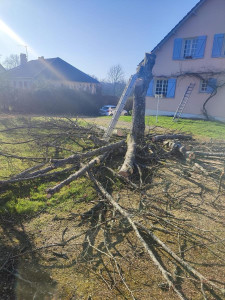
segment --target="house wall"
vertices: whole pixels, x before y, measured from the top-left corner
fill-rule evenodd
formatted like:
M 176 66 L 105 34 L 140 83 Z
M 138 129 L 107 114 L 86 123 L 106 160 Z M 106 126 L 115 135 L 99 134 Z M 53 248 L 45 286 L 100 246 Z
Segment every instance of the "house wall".
M 93 94 L 97 93 L 97 92 L 99 85 L 94 83 L 79 82 L 67 81 L 48 81 L 50 80 L 46 81 L 42 84 L 48 84 L 57 87 L 65 87 L 79 91 L 85 91 L 90 93 Z M 35 85 L 39 85 L 39 84 L 35 83 L 31 78 L 16 78 L 12 80 L 11 81 L 11 85 L 13 88 L 26 89 L 30 89 L 34 87 Z M 41 86 L 41 82 L 40 85 Z
M 182 116 L 192 118 L 204 118 L 203 111 L 202 113 L 204 103 L 208 98 L 211 94 L 199 92 L 200 88 L 200 81 L 198 78 L 186 76 L 183 76 L 177 79 L 175 97 L 173 98 L 163 98 L 159 99 L 151 97 L 146 97 L 146 115 L 153 115 L 157 114 L 157 105 L 158 107 L 158 114 L 161 115 L 173 116 L 178 106 L 183 98 L 185 92 L 190 82 L 196 84 L 192 92 L 191 96 L 184 109 Z M 225 88 L 219 88 L 216 95 L 206 104 L 206 108 L 209 113 L 213 116 L 219 120 L 225 120 Z M 218 80 L 221 82 L 225 82 L 225 77 L 219 76 Z
M 207 0 L 198 10 L 189 17 L 185 22 L 165 43 L 161 48 L 155 51 L 156 56 L 157 56 L 155 65 L 153 69 L 153 75 L 156 77 L 177 77 L 175 96 L 174 98 L 164 98 L 160 100 L 159 110 L 164 114 L 172 114 L 176 111 L 177 107 L 182 99 L 187 88 L 191 81 L 192 82 L 196 83 L 195 87 L 189 100 L 184 110 L 184 114 L 199 117 L 202 117 L 202 105 L 209 95 L 208 93 L 199 93 L 200 83 L 200 79 L 188 76 L 178 76 L 181 74 L 190 73 L 203 73 L 202 75 L 204 78 L 204 72 L 225 72 L 225 57 L 213 58 L 212 53 L 214 35 L 220 33 L 225 33 L 225 19 L 224 15 L 225 9 L 225 0 Z M 207 36 L 204 58 L 192 59 L 174 60 L 173 57 L 174 39 L 179 38 L 190 38 L 205 35 Z M 220 119 L 225 119 L 225 88 L 219 88 L 217 94 L 212 99 L 207 106 L 208 110 L 211 115 Z M 157 108 L 157 100 L 153 97 L 146 97 L 146 114 L 152 114 Z M 224 75 L 216 75 L 217 81 L 221 84 L 225 83 Z
M 99 85 L 94 83 L 78 82 L 67 81 L 63 81 L 59 83 L 58 82 L 58 86 L 62 86 L 67 87 L 71 89 L 75 89 L 75 90 L 79 91 L 79 90 L 91 93 L 92 94 L 96 94 L 98 89 Z
M 32 88 L 33 84 L 33 82 L 32 78 L 15 78 L 10 81 L 11 88 L 12 87 L 18 89 L 28 89 Z

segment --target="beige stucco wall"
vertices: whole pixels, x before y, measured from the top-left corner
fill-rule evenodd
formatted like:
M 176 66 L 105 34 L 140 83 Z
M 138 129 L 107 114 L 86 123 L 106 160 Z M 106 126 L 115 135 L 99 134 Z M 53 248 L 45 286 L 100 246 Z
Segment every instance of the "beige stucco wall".
M 200 88 L 200 81 L 198 78 L 185 76 L 177 79 L 176 90 L 174 98 L 165 98 L 159 99 L 151 97 L 147 97 L 146 102 L 146 115 L 155 115 L 157 112 L 157 104 L 158 106 L 159 114 L 173 116 L 184 95 L 185 90 L 190 83 L 191 82 L 196 84 L 192 92 L 191 97 L 187 103 L 183 111 L 183 117 L 203 118 L 204 117 L 202 113 L 204 103 L 211 94 L 199 92 Z M 216 96 L 212 97 L 210 101 L 206 104 L 206 108 L 210 115 L 214 116 L 218 119 L 225 120 L 225 88 L 219 88 Z M 220 76 L 220 82 L 225 82 L 225 77 L 221 78 Z
M 156 77 L 175 77 L 179 75 L 192 72 L 197 73 L 212 72 L 225 72 L 225 57 L 219 58 L 211 58 L 214 35 L 220 33 L 225 33 L 225 0 L 208 0 L 176 31 L 162 47 L 155 52 L 157 56 L 155 65 L 153 69 L 153 75 Z M 196 84 L 188 103 L 183 113 L 191 116 L 192 115 L 200 116 L 202 112 L 202 105 L 209 95 L 209 94 L 199 92 L 200 84 L 200 80 L 192 77 L 178 77 L 176 87 L 175 98 L 169 98 L 161 99 L 160 102 L 159 109 L 162 114 L 170 114 L 176 110 L 190 82 L 195 82 Z M 203 35 L 207 36 L 204 58 L 199 59 L 179 60 L 173 60 L 172 55 L 173 57 L 174 38 L 189 38 Z M 225 88 L 220 88 L 217 93 L 209 103 L 207 107 L 211 115 L 219 118 L 220 119 L 225 119 Z M 146 97 L 146 114 L 151 114 L 156 111 L 157 101 L 154 97 Z M 212 77 L 216 77 L 220 83 L 225 82 L 224 76 L 211 76 Z

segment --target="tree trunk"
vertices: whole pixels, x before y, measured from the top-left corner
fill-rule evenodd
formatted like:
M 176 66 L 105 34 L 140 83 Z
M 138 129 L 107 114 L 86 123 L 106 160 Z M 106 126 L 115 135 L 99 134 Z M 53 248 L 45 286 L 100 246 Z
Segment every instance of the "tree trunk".
M 120 175 L 127 177 L 133 172 L 133 165 L 135 157 L 136 151 L 136 144 L 142 143 L 144 139 L 145 125 L 145 99 L 149 84 L 153 77 L 152 73 L 153 65 L 154 67 L 156 57 L 155 54 L 146 53 L 143 61 L 138 65 L 137 72 L 138 78 L 135 85 L 134 92 L 133 114 L 132 125 L 131 133 L 127 140 L 128 148 L 127 146 L 127 151 L 124 162 L 119 172 Z
M 135 142 L 137 143 L 142 141 L 144 137 L 145 127 L 145 99 L 149 84 L 153 77 L 152 72 L 153 67 L 155 63 L 155 59 L 156 57 L 155 55 L 150 53 L 146 53 L 145 56 L 144 60 L 140 63 L 137 69 L 138 79 L 135 85 L 134 92 L 133 114 L 132 127 L 131 135 L 133 136 Z

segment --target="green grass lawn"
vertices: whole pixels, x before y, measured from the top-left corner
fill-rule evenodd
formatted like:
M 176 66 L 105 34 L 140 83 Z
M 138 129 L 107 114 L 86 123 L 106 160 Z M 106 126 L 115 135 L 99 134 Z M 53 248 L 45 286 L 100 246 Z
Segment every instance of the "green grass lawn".
M 0 118 L 0 181 L 5 180 L 22 171 L 37 164 L 34 160 L 19 159 L 12 157 L 7 157 L 7 155 L 13 155 L 25 157 L 45 157 L 46 151 L 48 151 L 48 157 L 53 159 L 55 154 L 54 147 L 44 146 L 45 140 L 50 142 L 54 140 L 54 135 L 60 130 L 54 127 L 51 129 L 45 129 L 45 123 L 49 120 L 45 118 L 29 118 L 24 117 L 4 118 Z M 77 199 L 82 199 L 85 203 L 95 198 L 96 194 L 95 190 L 88 179 L 80 179 L 63 188 L 60 192 L 48 199 L 46 193 L 46 189 L 53 186 L 70 175 L 70 173 L 50 179 L 47 178 L 35 179 L 30 182 L 24 182 L 12 184 L 7 187 L 0 187 L 0 214 L 29 215 L 43 209 L 51 210 L 54 207 L 62 206 L 61 210 L 71 210 L 76 204 Z M 65 139 L 62 135 L 62 145 L 66 148 L 75 151 L 82 151 L 81 147 L 67 139 L 65 134 Z M 31 130 L 25 128 L 29 120 L 31 126 L 44 126 Z M 63 151 L 60 154 L 65 157 L 71 155 L 71 152 Z M 17 128 L 19 129 L 6 131 L 10 128 Z M 41 138 L 35 139 L 36 135 Z M 80 140 L 80 145 L 83 143 Z
M 28 214 L 39 210 L 45 208 L 58 205 L 67 201 L 66 207 L 70 209 L 75 204 L 71 197 L 71 191 L 78 198 L 82 198 L 85 193 L 85 201 L 92 200 L 95 196 L 94 190 L 90 185 L 90 189 L 86 188 L 91 184 L 86 180 L 79 180 L 75 183 L 71 183 L 69 191 L 67 186 L 56 196 L 54 196 L 50 199 L 46 199 L 46 189 L 55 185 L 58 181 L 45 179 L 41 180 L 32 180 L 31 184 L 21 183 L 12 185 L 10 189 L 1 193 L 0 209 L 0 213 L 8 212 L 18 214 Z M 27 118 L 17 117 L 11 119 L 0 119 L 0 136 L 1 152 L 22 156 L 43 156 L 45 151 L 38 146 L 38 141 L 25 144 L 16 144 L 17 142 L 32 139 L 24 129 L 6 132 L 1 131 L 10 127 L 19 127 L 27 123 Z M 180 131 L 192 134 L 196 137 L 221 139 L 225 140 L 225 124 L 200 120 L 194 120 L 182 119 L 177 122 L 173 122 L 171 117 L 159 117 L 157 123 L 155 117 L 149 116 L 146 119 L 146 125 L 161 127 L 167 129 L 172 132 L 175 131 Z M 4 180 L 11 176 L 16 174 L 27 168 L 32 166 L 37 163 L 34 162 L 0 156 L 0 180 Z M 82 151 L 77 145 L 73 145 L 66 140 L 63 143 L 64 147 L 76 151 Z M 41 129 L 36 131 L 38 133 L 41 131 L 43 139 L 50 133 L 55 134 L 55 129 L 49 131 Z M 121 116 L 120 121 L 131 122 L 132 116 Z M 43 123 L 47 121 L 43 118 L 32 118 L 34 126 L 37 121 Z M 54 155 L 54 151 L 49 148 L 50 154 Z M 70 155 L 70 153 L 63 153 L 64 157 Z M 59 202 L 55 199 L 61 198 Z M 63 177 L 57 180 L 64 179 Z M 89 191 L 84 193 L 84 190 Z M 66 174 L 65 177 L 70 175 Z
M 156 122 L 156 117 L 154 116 L 146 116 L 146 125 L 153 126 L 157 126 L 162 127 L 168 129 L 180 131 L 192 134 L 196 136 L 197 137 L 204 137 L 218 139 L 225 139 L 225 123 L 208 121 L 203 120 L 199 120 L 181 119 L 175 122 L 174 122 L 172 117 L 159 116 L 158 118 L 158 122 Z M 120 119 L 122 121 L 131 122 L 132 117 L 130 116 L 121 116 Z

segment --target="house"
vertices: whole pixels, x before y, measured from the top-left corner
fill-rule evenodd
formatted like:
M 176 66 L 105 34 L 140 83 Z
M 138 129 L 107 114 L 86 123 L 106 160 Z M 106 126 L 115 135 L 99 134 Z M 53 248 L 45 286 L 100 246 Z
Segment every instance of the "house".
M 8 71 L 7 72 L 7 77 L 9 81 L 11 86 L 16 89 L 30 89 L 39 86 L 43 86 L 66 87 L 72 89 L 84 91 L 88 92 L 92 94 L 96 94 L 100 88 L 100 83 L 95 79 L 74 67 L 60 58 L 59 57 L 46 59 L 42 56 L 35 60 L 27 61 L 26 54 L 20 54 L 20 65 Z
M 210 118 L 225 121 L 225 0 L 201 0 L 196 5 L 158 44 L 152 51 L 156 56 L 156 62 L 153 71 L 153 79 L 150 83 L 146 99 L 146 115 L 153 115 L 158 114 L 160 115 L 173 116 L 182 100 L 187 89 L 192 82 L 194 88 L 190 91 L 187 103 L 182 113 L 182 117 L 193 118 Z

